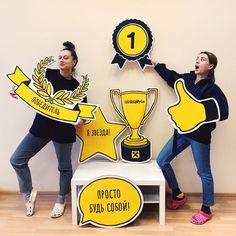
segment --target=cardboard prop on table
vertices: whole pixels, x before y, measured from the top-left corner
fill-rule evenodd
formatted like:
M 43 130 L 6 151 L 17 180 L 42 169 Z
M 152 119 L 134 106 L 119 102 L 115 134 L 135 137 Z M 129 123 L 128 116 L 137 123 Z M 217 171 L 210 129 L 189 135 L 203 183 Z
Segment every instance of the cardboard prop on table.
M 7 76 L 17 87 L 15 92 L 22 101 L 37 112 L 45 116 L 55 120 L 60 121 L 67 123 L 76 124 L 79 122 L 80 118 L 89 119 L 91 120 L 95 118 L 94 113 L 97 107 L 97 105 L 82 103 L 83 98 L 87 95 L 86 91 L 88 90 L 89 83 L 89 79 L 87 75 L 83 76 L 83 80 L 80 86 L 72 92 L 70 91 L 62 90 L 58 91 L 54 94 L 53 86 L 45 77 L 46 67 L 53 63 L 54 61 L 53 57 L 46 57 L 45 59 L 40 61 L 34 69 L 34 73 L 31 79 L 21 70 L 19 66 L 16 66 L 13 74 L 7 74 Z
M 139 20 L 135 19 L 129 19 L 120 23 L 116 28 L 113 33 L 112 39 L 114 48 L 116 52 L 116 54 L 111 63 L 113 64 L 117 64 L 121 70 L 127 61 L 137 61 L 141 69 L 144 70 L 146 66 L 152 66 L 151 62 L 148 55 L 150 50 L 151 50 L 152 44 L 153 39 L 152 34 L 148 26 L 143 22 Z
M 96 119 L 89 122 L 85 124 L 81 127 L 76 130 L 76 135 L 80 138 L 82 142 L 82 146 L 80 155 L 79 162 L 84 162 L 94 157 L 98 154 L 112 161 L 118 161 L 119 159 L 117 151 L 116 140 L 126 128 L 126 125 L 124 124 L 112 122 L 108 122 L 100 106 L 95 113 Z
M 128 179 L 118 176 L 101 176 L 93 180 L 92 180 L 82 188 L 78 195 L 77 204 L 79 211 L 81 215 L 80 220 L 80 225 L 84 225 L 90 223 L 96 226 L 100 227 L 109 228 L 125 226 L 135 220 L 141 212 L 143 207 L 144 202 L 142 193 L 138 187 Z
M 180 133 L 187 133 L 192 132 L 197 129 L 202 125 L 206 123 L 217 122 L 220 118 L 219 106 L 217 102 L 214 98 L 210 98 L 201 100 L 196 99 L 194 96 L 189 93 L 185 86 L 184 79 L 180 79 L 175 82 L 174 88 L 177 98 L 177 102 L 173 104 L 167 108 L 167 113 L 169 114 L 169 118 L 174 126 L 178 131 Z M 215 113 L 210 115 L 206 110 L 206 106 L 210 105 L 212 105 L 216 108 L 210 111 Z M 207 113 L 211 117 L 219 117 L 213 120 L 209 120 Z
M 114 89 L 110 90 L 110 98 L 113 106 L 115 110 L 120 117 L 126 124 L 130 128 L 131 134 L 124 139 L 121 143 L 121 157 L 124 162 L 148 162 L 152 158 L 151 153 L 151 142 L 147 138 L 140 134 L 140 129 L 144 124 L 151 114 L 156 106 L 157 102 L 158 94 L 158 88 L 148 88 L 147 91 L 128 91 L 122 92 L 118 89 Z M 148 108 L 148 95 L 154 93 L 154 98 L 149 108 Z M 114 96 L 118 96 L 120 104 L 119 109 L 116 104 Z

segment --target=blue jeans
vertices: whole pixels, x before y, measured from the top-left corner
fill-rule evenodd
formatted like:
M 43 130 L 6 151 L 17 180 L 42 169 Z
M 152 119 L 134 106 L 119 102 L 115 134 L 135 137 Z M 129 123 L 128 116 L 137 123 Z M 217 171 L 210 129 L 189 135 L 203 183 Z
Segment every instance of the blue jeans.
M 156 160 L 161 169 L 170 188 L 173 189 L 178 188 L 178 183 L 174 172 L 172 167 L 170 163 L 177 155 L 189 146 L 191 146 L 192 151 L 198 175 L 200 176 L 202 184 L 202 201 L 204 206 L 210 206 L 214 205 L 214 186 L 213 179 L 211 171 L 210 162 L 210 144 L 206 144 L 200 143 L 183 135 L 179 134 L 177 136 L 177 141 L 176 146 L 175 153 L 172 152 L 173 141 L 173 137 L 167 142 L 161 151 Z
M 30 193 L 32 190 L 32 182 L 30 170 L 28 164 L 29 160 L 37 153 L 47 144 L 51 141 L 43 138 L 36 137 L 29 132 L 21 142 L 13 154 L 10 160 L 11 165 L 12 165 L 16 172 L 19 184 L 20 192 L 25 193 Z M 59 186 L 60 186 L 59 193 L 61 195 L 65 195 L 70 192 L 71 188 L 69 187 L 71 186 L 72 170 L 71 157 L 72 143 L 61 143 L 53 142 L 58 162 L 58 169 L 60 173 L 60 177 Z

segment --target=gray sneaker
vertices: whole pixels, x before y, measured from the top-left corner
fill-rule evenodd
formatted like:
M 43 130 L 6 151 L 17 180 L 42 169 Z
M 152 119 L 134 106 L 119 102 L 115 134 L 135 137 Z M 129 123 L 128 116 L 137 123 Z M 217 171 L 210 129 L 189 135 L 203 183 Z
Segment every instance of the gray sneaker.
M 28 216 L 32 216 L 34 214 L 35 204 L 36 199 L 37 195 L 37 191 L 33 189 L 31 192 L 28 202 L 25 204 L 26 208 L 27 212 L 26 210 L 26 215 Z

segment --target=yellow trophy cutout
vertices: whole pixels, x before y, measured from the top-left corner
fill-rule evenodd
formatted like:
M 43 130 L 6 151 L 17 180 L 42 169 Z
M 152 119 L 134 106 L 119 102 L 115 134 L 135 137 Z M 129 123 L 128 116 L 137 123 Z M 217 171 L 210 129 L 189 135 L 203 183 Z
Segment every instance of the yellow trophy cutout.
M 157 88 L 148 88 L 148 91 L 127 91 L 121 93 L 119 89 L 114 89 L 110 90 L 110 97 L 112 104 L 114 108 L 117 113 L 126 124 L 130 127 L 131 131 L 131 135 L 125 138 L 121 143 L 121 157 L 123 161 L 128 162 L 148 162 L 151 158 L 151 145 L 150 141 L 139 133 L 140 128 L 151 114 L 157 104 L 158 90 Z M 154 93 L 154 99 L 151 106 L 147 112 L 147 96 L 152 93 Z M 116 104 L 114 99 L 114 95 L 117 95 L 121 101 L 122 113 L 118 108 Z

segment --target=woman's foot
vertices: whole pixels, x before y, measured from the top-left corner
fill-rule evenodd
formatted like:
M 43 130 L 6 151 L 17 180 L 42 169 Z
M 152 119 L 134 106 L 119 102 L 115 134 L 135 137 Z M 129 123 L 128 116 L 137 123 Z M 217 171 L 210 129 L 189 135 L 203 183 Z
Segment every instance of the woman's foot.
M 37 191 L 33 189 L 30 194 L 28 201 L 25 203 L 26 209 L 26 215 L 28 216 L 32 216 L 34 214 L 35 204 L 37 196 Z
M 198 211 L 191 219 L 191 223 L 198 225 L 201 225 L 207 222 L 208 221 L 212 218 L 212 214 L 208 214 L 202 211 Z
M 187 197 L 185 195 L 182 199 L 178 200 L 173 200 L 173 199 L 168 202 L 167 203 L 167 208 L 173 210 L 178 209 L 179 207 L 184 205 L 187 201 Z
M 65 203 L 55 203 L 54 207 L 51 213 L 51 218 L 57 218 L 63 215 L 64 211 L 66 206 Z

